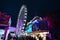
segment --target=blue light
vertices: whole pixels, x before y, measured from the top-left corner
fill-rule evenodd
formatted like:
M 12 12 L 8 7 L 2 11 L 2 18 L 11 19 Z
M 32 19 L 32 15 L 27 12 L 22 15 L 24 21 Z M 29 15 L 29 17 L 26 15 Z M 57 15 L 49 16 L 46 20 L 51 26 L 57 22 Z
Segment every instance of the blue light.
M 32 32 L 32 24 L 30 24 L 26 27 L 26 31 L 24 32 Z

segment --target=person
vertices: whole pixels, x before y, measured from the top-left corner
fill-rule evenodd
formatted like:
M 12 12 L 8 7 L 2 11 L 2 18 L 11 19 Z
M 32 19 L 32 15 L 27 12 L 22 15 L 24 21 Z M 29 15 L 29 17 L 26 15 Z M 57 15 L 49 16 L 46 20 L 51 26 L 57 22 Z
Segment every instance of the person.
M 10 40 L 12 37 L 10 33 L 8 35 L 8 39 L 6 40 Z
M 42 40 L 42 36 L 41 38 L 40 34 L 39 34 L 36 36 L 40 39 L 38 40 Z

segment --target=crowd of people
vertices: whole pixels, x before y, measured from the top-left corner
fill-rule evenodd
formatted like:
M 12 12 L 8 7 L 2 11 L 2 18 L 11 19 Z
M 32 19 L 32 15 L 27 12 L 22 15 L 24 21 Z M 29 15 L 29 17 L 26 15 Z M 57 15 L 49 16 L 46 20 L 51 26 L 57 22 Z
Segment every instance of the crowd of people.
M 17 38 L 18 37 L 11 37 L 9 36 L 8 40 L 38 40 L 34 37 L 28 36 L 21 36 Z M 48 37 L 46 37 L 46 40 L 52 40 Z M 44 40 L 40 37 L 38 37 L 39 40 Z

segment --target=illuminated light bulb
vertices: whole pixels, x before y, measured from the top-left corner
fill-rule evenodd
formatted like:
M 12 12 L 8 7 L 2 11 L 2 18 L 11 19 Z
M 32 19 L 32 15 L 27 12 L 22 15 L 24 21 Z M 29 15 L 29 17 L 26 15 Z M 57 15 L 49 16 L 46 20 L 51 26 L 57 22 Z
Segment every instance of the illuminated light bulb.
M 25 8 L 25 12 L 27 12 L 27 8 Z
M 21 28 L 24 29 L 24 27 Z
M 26 25 L 24 24 L 23 24 L 24 26 Z
M 24 18 L 27 18 L 27 16 L 24 16 Z
M 26 22 L 26 20 L 23 21 Z
M 24 32 L 24 30 L 20 30 L 23 32 Z
M 26 15 L 27 15 L 27 13 L 23 14 Z

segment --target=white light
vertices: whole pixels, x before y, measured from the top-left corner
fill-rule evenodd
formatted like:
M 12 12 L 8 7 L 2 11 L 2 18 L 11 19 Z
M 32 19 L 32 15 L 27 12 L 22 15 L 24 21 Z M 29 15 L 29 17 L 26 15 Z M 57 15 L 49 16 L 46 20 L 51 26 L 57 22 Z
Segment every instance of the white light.
M 23 24 L 24 26 L 26 25 L 24 24 Z
M 43 40 L 46 40 L 46 37 L 43 37 Z
M 33 22 L 31 21 L 26 24 L 28 25 Z
M 36 40 L 39 40 L 38 36 L 37 38 L 36 36 Z
M 42 32 L 45 34 L 49 34 L 49 32 Z
M 29 36 L 27 35 L 29 34 L 25 33 L 26 36 Z
M 27 13 L 23 14 L 26 15 L 27 15 Z
M 26 22 L 26 20 L 23 21 Z
M 9 18 L 9 27 L 11 27 L 11 18 Z
M 24 16 L 24 18 L 27 18 L 27 16 Z
M 9 32 L 11 31 L 9 30 L 7 30 L 6 36 L 5 40 L 7 40 Z
M 33 39 L 35 36 L 36 35 L 32 35 Z
M 24 27 L 21 28 L 24 29 Z
M 25 8 L 25 12 L 27 12 L 27 8 Z
M 25 30 L 20 30 L 23 32 Z

